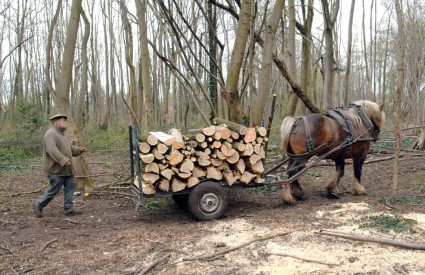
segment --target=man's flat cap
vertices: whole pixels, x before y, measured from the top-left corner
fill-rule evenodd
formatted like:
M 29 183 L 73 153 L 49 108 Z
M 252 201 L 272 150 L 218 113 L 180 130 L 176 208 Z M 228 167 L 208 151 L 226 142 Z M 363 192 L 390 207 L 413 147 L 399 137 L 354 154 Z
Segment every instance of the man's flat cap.
M 57 114 L 53 115 L 53 116 L 49 118 L 49 120 L 53 120 L 51 121 L 62 118 L 66 118 L 66 119 L 68 118 L 67 115 L 61 114 Z

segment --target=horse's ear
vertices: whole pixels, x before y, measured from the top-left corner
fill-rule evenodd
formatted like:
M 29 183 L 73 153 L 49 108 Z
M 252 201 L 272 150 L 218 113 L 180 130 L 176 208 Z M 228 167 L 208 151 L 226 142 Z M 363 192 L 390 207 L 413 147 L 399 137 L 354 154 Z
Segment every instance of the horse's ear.
M 384 109 L 384 103 L 383 103 L 379 105 L 379 109 L 381 113 Z

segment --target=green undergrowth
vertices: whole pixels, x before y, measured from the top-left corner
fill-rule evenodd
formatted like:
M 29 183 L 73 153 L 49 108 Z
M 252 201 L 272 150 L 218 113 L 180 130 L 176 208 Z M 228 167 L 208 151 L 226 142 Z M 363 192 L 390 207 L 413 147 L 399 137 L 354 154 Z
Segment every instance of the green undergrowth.
M 251 188 L 249 188 L 249 192 L 252 194 L 261 194 L 279 192 L 283 188 L 280 186 L 264 185 L 264 186 L 255 187 Z
M 393 231 L 399 233 L 407 233 L 411 234 L 416 232 L 414 227 L 417 225 L 417 221 L 412 219 L 406 219 L 396 215 L 380 214 L 382 215 L 369 215 L 361 218 L 358 222 L 360 224 L 360 228 L 374 229 L 381 232 L 387 233 Z
M 418 197 L 414 195 L 398 195 L 396 196 L 387 196 L 382 198 L 382 201 L 390 205 L 404 205 L 421 204 L 425 205 L 425 199 Z

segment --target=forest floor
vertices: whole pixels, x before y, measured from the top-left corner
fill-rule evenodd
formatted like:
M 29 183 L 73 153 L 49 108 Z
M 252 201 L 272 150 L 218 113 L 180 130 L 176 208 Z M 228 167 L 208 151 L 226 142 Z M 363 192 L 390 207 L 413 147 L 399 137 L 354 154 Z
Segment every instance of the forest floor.
M 43 210 L 44 218 L 35 218 L 33 214 L 33 203 L 42 193 L 48 180 L 41 174 L 40 159 L 32 160 L 21 168 L 2 170 L 0 177 L 0 274 L 142 274 L 148 269 L 147 274 L 367 274 L 425 274 L 424 251 L 371 242 L 364 242 L 319 234 L 322 230 L 416 244 L 425 243 L 425 156 L 406 154 L 400 159 L 399 180 L 399 194 L 392 197 L 392 160 L 374 162 L 364 165 L 362 181 L 368 192 L 368 196 L 353 196 L 350 192 L 352 173 L 351 165 L 347 165 L 346 174 L 340 184 L 341 198 L 337 200 L 324 198 L 323 193 L 326 183 L 333 174 L 334 167 L 326 165 L 314 167 L 301 177 L 301 181 L 308 195 L 307 199 L 290 206 L 283 204 L 279 192 L 272 188 L 240 189 L 230 189 L 229 206 L 222 219 L 203 222 L 195 221 L 188 212 L 178 208 L 170 197 L 144 200 L 142 209 L 135 210 L 135 200 L 128 188 L 103 189 L 86 196 L 75 194 L 75 207 L 83 212 L 80 216 L 64 217 L 62 211 L 63 198 L 59 195 Z M 86 157 L 97 186 L 117 181 L 118 177 L 128 171 L 128 156 L 105 157 L 88 153 Z M 380 157 L 373 155 L 368 159 Z

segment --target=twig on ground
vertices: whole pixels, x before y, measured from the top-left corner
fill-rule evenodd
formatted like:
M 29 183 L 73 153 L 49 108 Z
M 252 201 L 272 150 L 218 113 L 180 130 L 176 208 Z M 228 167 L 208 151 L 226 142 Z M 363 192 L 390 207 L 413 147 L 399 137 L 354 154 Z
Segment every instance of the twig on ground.
M 157 265 L 161 262 L 165 260 L 169 257 L 171 256 L 171 254 L 167 254 L 162 257 L 151 263 L 145 268 L 140 272 L 136 274 L 141 275 L 146 274 L 146 273 Z
M 116 195 L 127 196 L 133 198 L 136 196 L 130 193 L 117 192 L 113 191 L 114 192 L 102 191 L 94 191 L 94 190 L 90 192 L 90 194 L 99 195 L 103 194 L 112 195 Z
M 264 255 L 271 255 L 287 257 L 295 258 L 296 259 L 307 262 L 316 263 L 331 266 L 339 266 L 339 264 L 323 262 L 321 261 L 310 259 L 308 259 L 300 257 L 294 255 L 290 255 L 285 253 L 261 253 Z
M 410 243 L 401 241 L 393 240 L 378 238 L 363 236 L 359 236 L 351 235 L 343 233 L 322 230 L 318 232 L 316 234 L 331 236 L 339 237 L 356 241 L 368 242 L 384 244 L 391 245 L 404 248 L 425 250 L 425 243 Z
M 57 238 L 54 239 L 46 243 L 40 248 L 38 252 L 40 253 L 44 251 L 49 245 L 57 241 Z
M 10 197 L 14 197 L 24 195 L 37 193 L 49 185 L 49 183 L 46 184 L 38 189 L 34 191 L 27 192 L 17 193 L 10 195 Z
M 62 220 L 67 221 L 74 224 L 81 224 L 81 223 L 72 219 L 68 218 L 65 218 Z
M 9 243 L 5 243 L 7 244 L 1 244 L 1 248 L 2 248 L 10 253 L 10 254 L 14 254 L 11 248 Z
M 201 255 L 196 257 L 188 258 L 184 258 L 181 260 L 186 261 L 205 260 L 209 260 L 217 258 L 217 257 L 247 246 L 255 242 L 258 242 L 268 240 L 276 237 L 288 235 L 295 232 L 301 230 L 295 230 L 293 231 L 285 232 L 281 232 L 279 233 L 266 236 L 257 238 L 237 246 L 215 253 L 207 255 Z

